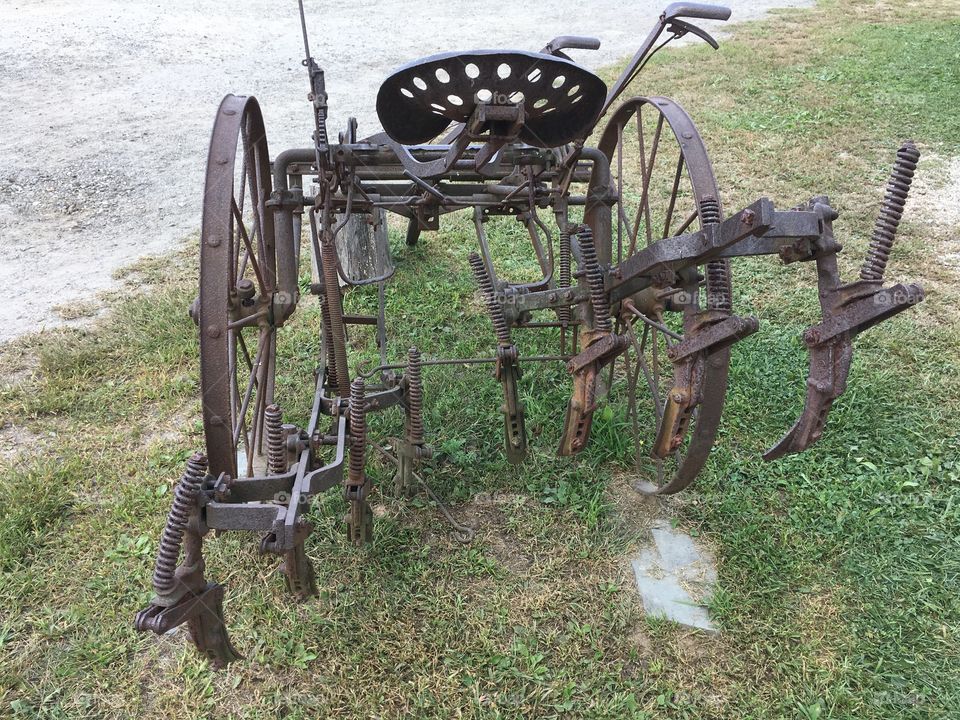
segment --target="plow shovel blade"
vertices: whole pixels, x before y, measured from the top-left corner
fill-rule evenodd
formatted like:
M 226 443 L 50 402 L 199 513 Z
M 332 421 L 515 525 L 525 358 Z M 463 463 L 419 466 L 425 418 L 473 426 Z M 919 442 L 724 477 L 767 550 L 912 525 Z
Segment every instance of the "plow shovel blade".
M 833 401 L 844 392 L 852 356 L 852 341 L 846 333 L 826 343 L 810 348 L 810 372 L 807 382 L 807 392 L 804 408 L 798 420 L 782 439 L 763 455 L 764 460 L 771 461 L 787 454 L 800 452 L 806 449 L 820 438 Z
M 233 647 L 229 639 L 224 620 L 223 609 L 224 586 L 214 583 L 210 583 L 198 594 L 188 593 L 175 604 L 171 606 L 152 604 L 138 614 L 136 621 L 136 628 L 141 631 L 152 631 L 157 634 L 164 634 L 186 622 L 192 639 L 199 652 L 206 657 L 213 666 L 219 668 L 243 657 Z

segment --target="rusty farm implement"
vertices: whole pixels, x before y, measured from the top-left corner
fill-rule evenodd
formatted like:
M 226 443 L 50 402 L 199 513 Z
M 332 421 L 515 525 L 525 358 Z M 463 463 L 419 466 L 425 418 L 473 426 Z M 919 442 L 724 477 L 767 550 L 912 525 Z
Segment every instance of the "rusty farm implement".
M 503 434 L 507 459 L 522 464 L 528 448 L 518 377 L 541 363 L 564 362 L 571 381 L 558 453 L 575 456 L 589 444 L 593 414 L 615 370 L 625 380 L 641 485 L 648 493 L 675 493 L 689 486 L 704 466 L 716 436 L 726 393 L 731 345 L 758 331 L 757 319 L 736 314 L 733 304 L 731 259 L 772 254 L 784 263 L 805 262 L 815 266 L 823 319 L 803 335 L 811 358 L 805 406 L 795 425 L 764 456 L 770 460 L 803 450 L 820 438 L 832 403 L 844 392 L 856 334 L 922 300 L 919 285 L 884 285 L 884 274 L 919 153 L 910 142 L 900 148 L 859 280 L 843 284 L 837 272 L 836 212 L 821 194 L 793 209 L 779 211 L 767 197 L 732 212 L 725 211 L 705 145 L 689 113 L 669 97 L 621 97 L 652 54 L 671 40 L 689 34 L 718 45 L 693 19 L 727 20 L 727 8 L 683 2 L 668 6 L 612 88 L 563 52 L 600 47 L 593 37 L 559 36 L 538 51 L 481 50 L 434 55 L 401 67 L 384 80 L 375 103 L 384 132 L 361 138 L 352 119 L 334 140 L 328 133 L 324 74 L 311 55 L 304 23 L 304 43 L 315 132 L 310 146 L 283 151 L 271 161 L 261 112 L 255 98 L 227 95 L 217 111 L 207 162 L 203 207 L 199 295 L 190 312 L 198 326 L 205 452 L 190 457 L 161 537 L 153 580 L 156 597 L 137 617 L 137 628 L 162 633 L 186 622 L 197 648 L 219 666 L 236 658 L 222 618 L 224 588 L 206 578 L 202 546 L 210 529 L 259 532 L 261 552 L 279 554 L 289 591 L 301 598 L 317 593 L 313 570 L 303 547 L 313 529 L 305 516 L 311 498 L 336 487 L 344 493 L 348 541 L 361 544 L 372 539 L 371 482 L 364 469 L 368 453 L 367 415 L 396 406 L 405 414 L 405 436 L 394 445 L 398 493 L 415 490 L 417 466 L 432 456 L 423 417 L 423 368 L 429 365 L 490 363 L 503 390 Z M 477 250 L 461 260 L 471 268 L 497 339 L 494 355 L 480 358 L 423 358 L 416 347 L 392 349 L 406 361 L 390 363 L 385 288 L 395 270 L 387 245 L 386 214 L 402 217 L 409 245 L 439 228 L 442 215 L 461 211 L 472 215 Z M 311 412 L 304 426 L 287 422 L 274 391 L 285 370 L 276 342 L 300 303 L 301 245 L 310 256 L 320 317 Z M 539 279 L 519 284 L 502 276 L 484 225 L 500 216 L 521 223 Z M 374 327 L 381 360 L 376 368 L 350 368 L 346 328 L 357 323 Z M 512 333 L 517 328 L 548 328 L 561 339 L 554 355 L 528 355 Z M 378 313 L 353 316 L 344 310 L 343 295 L 358 285 L 379 289 Z

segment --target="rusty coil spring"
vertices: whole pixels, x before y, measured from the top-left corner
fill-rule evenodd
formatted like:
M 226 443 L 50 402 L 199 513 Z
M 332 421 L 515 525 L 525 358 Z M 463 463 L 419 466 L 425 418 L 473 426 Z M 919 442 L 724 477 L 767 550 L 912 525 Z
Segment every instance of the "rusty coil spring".
M 564 231 L 559 234 L 559 271 L 558 286 L 561 288 L 569 288 L 571 285 L 571 245 L 570 232 Z M 570 322 L 571 313 L 569 305 L 562 305 L 557 308 L 558 321 L 565 325 Z
M 175 572 L 182 544 L 183 536 L 188 524 L 189 518 L 195 507 L 207 470 L 207 457 L 197 452 L 187 460 L 187 466 L 176 487 L 173 500 L 159 544 L 153 577 L 153 587 L 160 596 L 173 591 L 175 584 Z
M 878 216 L 876 220 L 867 255 L 861 268 L 860 276 L 863 281 L 882 281 L 911 185 L 920 154 L 915 144 L 911 141 L 907 141 L 899 148 Z
M 327 120 L 328 110 L 325 105 L 320 105 L 316 111 L 316 119 L 317 117 L 316 127 L 317 131 L 316 138 L 317 145 L 321 147 L 327 146 L 329 142 L 327 126 Z
M 334 349 L 334 344 L 331 337 L 331 342 L 327 342 L 326 353 L 326 360 L 327 380 L 330 388 L 339 388 L 336 369 L 336 359 Z M 324 327 L 329 328 L 331 327 L 330 315 L 326 297 L 322 295 L 320 299 L 321 319 Z
M 609 302 L 604 289 L 603 278 L 598 262 L 592 229 L 588 225 L 584 224 L 578 227 L 577 234 L 586 277 L 590 290 L 591 303 L 593 308 L 595 329 L 604 332 L 610 332 L 612 328 Z
M 329 320 L 330 337 L 334 362 L 336 386 L 338 392 L 341 396 L 345 396 L 349 393 L 345 335 L 345 329 L 340 302 L 340 292 L 337 269 L 337 252 L 333 236 L 325 236 L 321 242 L 321 258 L 323 269 L 324 289 L 327 302 L 327 316 Z
M 287 471 L 287 454 L 283 444 L 282 429 L 282 409 L 276 404 L 271 404 L 265 408 L 264 416 L 268 453 L 267 451 L 268 469 L 271 474 L 281 474 Z
M 707 197 L 700 201 L 700 219 L 702 227 L 703 226 L 721 223 L 721 215 L 719 202 L 715 198 Z
M 352 486 L 362 485 L 364 481 L 364 454 L 367 435 L 365 417 L 365 384 L 362 377 L 356 377 L 350 387 L 349 419 L 350 423 L 350 444 L 349 481 Z
M 722 258 L 709 261 L 706 266 L 707 284 L 707 307 L 712 310 L 718 310 L 728 312 L 732 311 L 732 287 L 729 260 Z M 700 203 L 700 215 L 701 227 L 720 223 L 722 219 L 719 202 L 714 198 L 704 198 Z
M 409 425 L 409 432 L 408 441 L 414 445 L 422 445 L 424 441 L 424 428 L 422 412 L 423 400 L 423 390 L 421 374 L 421 354 L 417 347 L 411 347 L 408 352 L 407 386 L 407 414 Z
M 498 343 L 502 346 L 508 346 L 512 344 L 509 328 L 501 306 L 497 302 L 492 281 L 479 254 L 474 252 L 469 255 L 468 260 L 485 301 L 493 324 Z

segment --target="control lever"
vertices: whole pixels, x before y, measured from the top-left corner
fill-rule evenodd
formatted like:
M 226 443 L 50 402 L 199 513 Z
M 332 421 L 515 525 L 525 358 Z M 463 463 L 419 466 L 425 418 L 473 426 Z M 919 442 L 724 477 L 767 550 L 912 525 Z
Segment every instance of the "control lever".
M 556 37 L 541 49 L 540 53 L 561 57 L 566 59 L 570 59 L 561 51 L 565 49 L 574 49 L 599 50 L 601 43 L 599 39 L 594 37 L 567 35 Z
M 678 17 L 683 17 L 712 20 L 725 21 L 729 19 L 732 11 L 729 7 L 699 3 L 677 2 L 670 5 L 665 9 L 661 17 L 662 21 L 668 22 Z
M 708 33 L 702 29 L 692 24 L 685 21 L 674 19 L 668 23 L 667 30 L 673 34 L 677 39 L 689 33 L 695 35 L 705 41 L 715 50 L 719 50 L 719 43 Z
M 714 49 L 718 49 L 718 43 L 708 33 L 693 25 L 677 19 L 682 17 L 724 21 L 728 20 L 731 15 L 731 10 L 725 7 L 698 3 L 677 2 L 668 6 L 660 16 L 657 22 L 622 72 L 618 79 L 610 89 L 599 116 L 603 116 L 642 69 L 653 54 L 663 47 L 672 39 L 680 37 L 688 33 L 693 33 L 710 44 Z M 668 26 L 674 35 L 667 40 L 656 46 L 657 41 L 662 33 Z

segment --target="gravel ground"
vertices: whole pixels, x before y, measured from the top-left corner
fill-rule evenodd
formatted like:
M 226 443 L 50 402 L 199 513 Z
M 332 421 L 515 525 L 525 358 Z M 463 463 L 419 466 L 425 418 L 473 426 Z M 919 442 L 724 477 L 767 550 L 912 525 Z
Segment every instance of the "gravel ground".
M 78 303 L 112 284 L 112 272 L 144 255 L 169 249 L 198 227 L 205 153 L 214 111 L 225 92 L 256 95 L 262 103 L 272 152 L 309 143 L 310 121 L 296 0 L 223 3 L 210 0 L 84 0 L 5 0 L 0 6 L 0 280 L 10 299 L 0 306 L 0 341 L 63 321 L 51 308 Z M 505 22 L 502 4 L 469 0 L 464 2 L 359 0 L 350 5 L 306 0 L 312 50 L 327 72 L 332 135 L 345 125 L 348 115 L 356 115 L 362 136 L 379 130 L 373 107 L 377 86 L 391 69 L 411 59 L 444 50 L 492 47 L 537 49 L 558 34 L 599 36 L 604 43 L 598 52 L 576 51 L 576 60 L 595 69 L 632 53 L 668 0 L 525 3 L 515 3 Z M 752 19 L 773 7 L 803 4 L 805 0 L 733 0 L 734 20 Z

